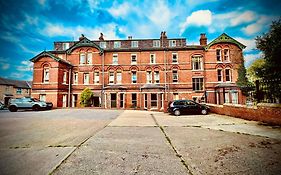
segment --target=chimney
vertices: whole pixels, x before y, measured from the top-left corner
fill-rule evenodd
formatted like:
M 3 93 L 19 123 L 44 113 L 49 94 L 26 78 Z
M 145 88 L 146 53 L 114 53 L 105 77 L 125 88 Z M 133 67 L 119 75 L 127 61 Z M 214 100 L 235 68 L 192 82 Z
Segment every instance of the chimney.
M 103 34 L 104 33 L 100 33 L 99 41 L 100 39 L 100 41 L 104 41 Z
M 207 41 L 206 34 L 205 33 L 201 33 L 200 36 L 200 45 L 202 46 L 206 46 L 207 45 Z
M 80 38 L 79 36 L 79 41 L 83 40 L 85 38 L 84 34 L 81 34 Z
M 132 36 L 128 36 L 128 40 L 132 40 Z

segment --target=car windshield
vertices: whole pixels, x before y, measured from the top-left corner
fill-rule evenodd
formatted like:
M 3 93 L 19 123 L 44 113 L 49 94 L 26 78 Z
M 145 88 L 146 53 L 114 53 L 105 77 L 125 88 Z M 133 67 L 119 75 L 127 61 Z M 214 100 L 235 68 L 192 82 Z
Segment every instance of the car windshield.
M 40 100 L 36 98 L 31 98 L 32 101 L 39 102 Z

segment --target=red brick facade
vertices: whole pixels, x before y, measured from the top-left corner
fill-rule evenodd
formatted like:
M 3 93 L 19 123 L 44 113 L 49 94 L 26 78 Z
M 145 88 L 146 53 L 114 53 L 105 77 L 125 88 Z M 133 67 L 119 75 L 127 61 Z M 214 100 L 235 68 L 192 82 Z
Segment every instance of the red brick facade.
M 118 108 L 133 108 L 153 110 L 163 110 L 168 101 L 175 99 L 193 99 L 202 102 L 223 104 L 221 103 L 244 103 L 244 98 L 236 85 L 237 76 L 237 70 L 240 64 L 243 63 L 242 50 L 245 46 L 225 34 L 223 34 L 209 44 L 205 35 L 201 34 L 200 45 L 186 45 L 186 40 L 182 38 L 172 39 L 168 39 L 164 31 L 159 39 L 155 39 L 135 40 L 131 38 L 127 40 L 104 40 L 101 36 L 99 41 L 90 41 L 85 36 L 80 37 L 79 41 L 65 42 L 55 42 L 53 51 L 43 52 L 30 60 L 34 62 L 34 72 L 32 96 L 38 98 L 53 102 L 55 107 L 79 107 L 80 94 L 85 87 L 89 87 L 94 92 L 93 107 Z

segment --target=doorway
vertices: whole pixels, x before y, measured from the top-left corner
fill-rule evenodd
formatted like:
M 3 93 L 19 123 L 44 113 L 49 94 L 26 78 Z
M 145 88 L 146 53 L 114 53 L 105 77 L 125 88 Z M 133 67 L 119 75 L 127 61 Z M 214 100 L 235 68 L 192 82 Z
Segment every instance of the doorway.
M 93 99 L 93 106 L 96 107 L 100 107 L 100 97 L 96 96 L 94 96 Z
M 117 106 L 117 94 L 116 93 L 112 93 L 111 95 L 110 93 L 111 103 L 111 108 L 116 108 Z
M 120 95 L 120 108 L 124 108 L 124 94 L 122 92 Z

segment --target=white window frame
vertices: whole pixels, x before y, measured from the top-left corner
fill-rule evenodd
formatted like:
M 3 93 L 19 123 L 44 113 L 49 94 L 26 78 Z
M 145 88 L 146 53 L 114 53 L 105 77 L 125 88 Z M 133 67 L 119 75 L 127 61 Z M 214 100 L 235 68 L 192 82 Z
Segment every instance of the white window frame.
M 230 52 L 229 48 L 225 48 L 227 49 L 224 49 L 223 54 L 224 52 L 224 61 L 228 62 L 231 60 L 229 58 Z
M 112 59 L 112 64 L 114 65 L 118 65 L 118 54 L 113 54 Z
M 202 62 L 203 58 L 201 55 L 195 55 L 193 56 L 192 57 L 192 70 L 203 70 L 203 60 Z M 199 68 L 197 68 L 198 65 Z
M 114 48 L 120 48 L 121 46 L 121 42 L 119 41 L 114 41 Z
M 172 78 L 173 83 L 178 83 L 178 70 L 174 69 L 172 71 L 172 77 L 173 79 Z
M 154 82 L 158 84 L 160 83 L 160 72 L 158 71 L 154 71 Z
M 109 79 L 109 84 L 114 84 L 114 73 L 115 72 L 111 71 L 109 73 L 109 77 L 108 75 Z
M 86 54 L 84 53 L 80 53 L 80 57 L 79 62 L 80 65 L 83 65 L 87 63 L 86 60 Z
M 50 74 L 50 69 L 48 68 L 44 68 L 43 75 L 43 81 L 44 83 L 48 83 L 49 82 Z
M 116 81 L 117 84 L 122 84 L 122 72 L 120 71 L 119 70 L 116 74 L 116 79 L 117 83 Z
M 63 43 L 63 50 L 67 50 L 69 47 L 69 43 Z
M 46 94 L 40 94 L 39 96 L 39 100 L 42 101 L 44 101 L 45 103 L 46 99 Z
M 152 84 L 152 71 L 147 71 L 146 74 L 146 79 L 147 79 L 146 83 L 148 84 Z
M 150 54 L 150 64 L 156 64 L 156 54 Z M 153 62 L 152 60 L 153 57 Z
M 231 94 L 232 103 L 234 104 L 238 104 L 238 92 L 236 91 L 232 91 Z
M 160 40 L 153 40 L 153 47 L 160 47 Z
M 137 54 L 131 54 L 131 64 L 137 64 Z M 133 61 L 133 57 L 135 57 L 135 61 Z
M 132 71 L 131 76 L 131 80 L 132 84 L 136 84 L 137 82 L 137 72 L 136 71 Z M 134 79 L 134 77 L 135 77 L 135 78 Z M 135 81 L 135 82 L 134 83 L 134 81 Z
M 106 49 L 106 42 L 102 41 L 99 43 L 99 46 L 104 49 L 105 47 Z
M 74 72 L 73 75 L 73 84 L 78 84 L 78 72 Z
M 96 71 L 94 73 L 94 84 L 99 84 L 99 80 L 100 76 L 99 78 L 99 73 L 100 72 Z
M 131 41 L 131 47 L 133 48 L 137 48 L 138 46 L 138 41 Z
M 225 81 L 227 82 L 231 82 L 232 81 L 231 78 L 231 69 L 230 68 L 226 68 L 225 71 Z M 229 74 L 228 76 L 227 73 L 227 69 L 229 73 Z M 229 76 L 229 80 L 227 80 L 227 77 Z
M 176 47 L 176 40 L 169 40 L 169 47 Z
M 178 63 L 178 54 L 176 53 L 172 53 L 172 63 Z M 174 58 L 175 55 L 175 60 Z
M 67 84 L 67 72 L 65 70 L 63 73 L 63 84 Z
M 89 83 L 90 78 L 89 77 L 89 73 L 84 73 L 83 76 L 83 84 L 88 85 Z
M 88 52 L 87 55 L 87 64 L 92 64 L 92 52 Z
M 217 62 L 222 62 L 222 49 L 221 48 L 217 48 L 216 51 L 216 58 Z M 218 53 L 219 50 L 219 55 Z M 218 58 L 219 58 L 219 59 L 218 60 Z
M 194 91 L 203 91 L 204 89 L 204 78 L 202 77 L 193 77 L 192 80 L 192 89 Z M 200 83 L 198 84 L 202 84 L 201 89 L 196 89 L 197 86 L 195 84 L 195 88 L 193 88 L 194 87 L 194 83 L 196 84 Z M 194 79 L 198 79 L 196 80 L 202 79 L 202 83 L 201 81 L 194 81 L 196 82 L 193 81 Z M 200 85 L 199 86 L 200 88 Z
M 223 69 L 217 69 L 217 80 L 218 82 L 223 82 Z M 221 75 L 220 76 L 221 76 L 221 80 L 219 81 L 219 70 Z

